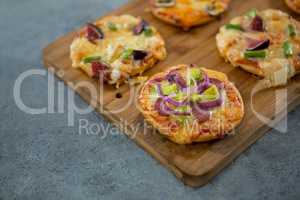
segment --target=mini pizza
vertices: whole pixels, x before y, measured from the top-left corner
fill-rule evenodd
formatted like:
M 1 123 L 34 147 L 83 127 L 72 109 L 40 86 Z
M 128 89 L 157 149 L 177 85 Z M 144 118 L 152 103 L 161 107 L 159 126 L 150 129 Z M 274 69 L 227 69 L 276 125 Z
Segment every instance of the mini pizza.
M 180 144 L 189 144 L 195 142 L 202 142 L 222 138 L 226 135 L 234 134 L 232 130 L 241 122 L 244 115 L 244 106 L 241 96 L 235 86 L 228 80 L 226 75 L 220 72 L 198 67 L 194 65 L 180 65 L 171 68 L 167 71 L 159 73 L 150 78 L 143 87 L 140 92 L 138 100 L 139 109 L 143 114 L 146 120 L 162 134 L 174 142 Z
M 187 30 L 194 26 L 206 23 L 212 20 L 216 17 L 223 13 L 228 7 L 230 0 L 150 0 L 150 4 L 152 13 L 157 17 L 162 20 L 171 24 L 181 27 L 185 30 Z
M 298 13 L 299 15 L 300 13 L 300 0 L 285 0 L 285 1 L 289 8 Z
M 84 29 L 80 31 L 79 36 L 75 38 L 71 45 L 70 52 L 73 67 L 82 69 L 85 72 L 91 77 L 103 77 L 103 79 L 106 83 L 119 85 L 130 78 L 142 73 L 147 69 L 153 66 L 158 61 L 165 59 L 166 55 L 165 42 L 154 27 L 149 25 L 145 20 L 128 15 L 123 15 L 121 16 L 111 16 L 105 17 L 93 24 L 89 22 Z
M 233 65 L 242 67 L 245 70 L 249 72 L 265 78 L 267 87 L 277 86 L 286 84 L 288 80 L 300 71 L 300 48 L 299 23 L 287 14 L 277 10 L 270 9 L 259 12 L 253 9 L 243 16 L 240 16 L 233 19 L 227 24 L 220 28 L 220 30 L 216 37 L 217 41 L 217 45 L 221 55 L 223 57 Z

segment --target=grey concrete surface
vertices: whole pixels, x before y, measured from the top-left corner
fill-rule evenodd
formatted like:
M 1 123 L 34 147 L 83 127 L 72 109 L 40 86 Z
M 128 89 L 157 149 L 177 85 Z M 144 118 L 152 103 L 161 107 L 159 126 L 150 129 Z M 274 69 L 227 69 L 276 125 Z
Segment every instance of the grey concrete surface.
M 78 120 L 87 119 L 91 123 L 97 123 L 108 126 L 108 122 L 94 112 L 90 114 L 75 116 L 75 127 L 67 127 L 67 113 L 32 115 L 22 112 L 16 105 L 13 98 L 13 88 L 16 78 L 23 72 L 30 69 L 43 69 L 41 58 L 41 49 L 56 38 L 105 13 L 117 7 L 127 1 L 121 0 L 0 0 L 0 135 L 0 200 L 25 199 L 36 200 L 65 199 L 69 200 L 122 199 L 173 199 L 230 200 L 234 199 L 253 200 L 259 199 L 282 200 L 300 199 L 300 121 L 300 107 L 288 115 L 288 133 L 282 133 L 273 130 L 255 144 L 219 175 L 210 183 L 204 187 L 196 189 L 186 187 L 169 172 L 130 140 L 121 134 L 110 134 L 104 140 L 96 135 L 79 134 Z M 23 83 L 21 96 L 26 104 L 35 107 L 42 107 L 47 105 L 47 78 L 43 76 L 33 76 Z M 77 96 L 76 102 L 80 107 L 87 105 Z M 63 92 L 67 94 L 66 86 Z

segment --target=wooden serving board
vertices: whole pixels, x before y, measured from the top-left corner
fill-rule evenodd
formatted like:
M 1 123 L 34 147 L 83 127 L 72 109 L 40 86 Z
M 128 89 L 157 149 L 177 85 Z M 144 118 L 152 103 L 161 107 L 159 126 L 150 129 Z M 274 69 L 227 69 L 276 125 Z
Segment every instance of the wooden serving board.
M 76 84 L 86 81 L 93 84 L 99 91 L 100 85 L 98 81 L 89 78 L 80 70 L 71 68 L 71 62 L 69 58 L 69 46 L 77 32 L 70 33 L 58 39 L 45 48 L 43 52 L 44 64 L 49 68 L 53 68 L 55 73 L 78 93 L 82 98 L 95 107 L 98 112 L 104 115 L 154 157 L 171 170 L 180 179 L 190 186 L 200 186 L 205 184 L 238 156 L 243 151 L 263 135 L 275 123 L 286 115 L 286 110 L 290 110 L 300 103 L 300 86 L 300 76 L 295 77 L 286 87 L 261 91 L 255 95 L 251 105 L 251 92 L 257 83 L 259 79 L 238 68 L 234 68 L 219 57 L 215 42 L 215 36 L 219 27 L 227 22 L 233 17 L 244 13 L 251 8 L 263 9 L 268 8 L 278 8 L 292 14 L 287 8 L 282 0 L 233 0 L 229 10 L 221 18 L 210 23 L 193 29 L 189 32 L 185 32 L 162 22 L 153 17 L 147 10 L 147 0 L 135 0 L 109 14 L 130 14 L 143 17 L 158 29 L 166 41 L 168 54 L 168 58 L 144 74 L 149 76 L 162 71 L 173 65 L 185 63 L 193 63 L 224 72 L 228 75 L 229 79 L 235 83 L 244 100 L 246 113 L 242 123 L 236 130 L 235 136 L 212 142 L 188 145 L 177 145 L 165 139 L 149 126 L 145 126 L 143 117 L 136 107 L 134 102 L 129 101 L 130 92 L 128 84 L 116 89 L 111 86 L 104 86 L 104 92 L 91 95 L 85 87 L 75 87 Z M 263 122 L 257 117 L 257 113 L 273 120 L 267 124 Z M 118 113 L 113 112 L 118 108 L 126 108 Z M 121 94 L 123 98 L 116 98 L 117 93 Z M 137 93 L 138 87 L 132 92 Z M 257 111 L 256 115 L 253 110 Z

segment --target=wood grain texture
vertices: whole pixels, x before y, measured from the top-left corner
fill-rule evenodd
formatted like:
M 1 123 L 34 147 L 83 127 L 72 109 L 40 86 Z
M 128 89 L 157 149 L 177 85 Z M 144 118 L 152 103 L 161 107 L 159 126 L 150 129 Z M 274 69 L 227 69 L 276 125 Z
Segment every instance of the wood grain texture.
M 177 145 L 165 139 L 149 126 L 145 124 L 143 117 L 136 107 L 134 100 L 130 102 L 132 95 L 137 95 L 138 87 L 129 88 L 126 84 L 117 89 L 111 86 L 104 86 L 104 91 L 92 96 L 85 87 L 76 87 L 76 85 L 86 81 L 93 84 L 97 91 L 101 91 L 99 82 L 88 77 L 80 70 L 71 68 L 71 62 L 69 56 L 69 47 L 77 32 L 72 32 L 56 40 L 44 49 L 43 56 L 45 66 L 54 70 L 55 74 L 71 87 L 86 101 L 94 106 L 97 111 L 109 119 L 125 133 L 165 166 L 171 170 L 180 179 L 190 186 L 200 186 L 205 184 L 253 143 L 267 132 L 269 127 L 286 115 L 286 111 L 292 109 L 300 103 L 300 76 L 295 77 L 287 87 L 266 90 L 256 93 L 251 104 L 251 93 L 258 82 L 258 78 L 238 68 L 234 68 L 220 57 L 216 47 L 215 36 L 220 26 L 224 24 L 234 17 L 242 14 L 252 8 L 262 9 L 269 8 L 277 8 L 292 14 L 281 0 L 233 0 L 229 10 L 221 18 L 210 23 L 193 29 L 188 33 L 158 20 L 147 11 L 147 2 L 143 0 L 135 0 L 109 14 L 130 14 L 143 17 L 156 27 L 166 40 L 168 55 L 167 59 L 146 72 L 148 76 L 164 70 L 171 66 L 184 63 L 188 64 L 193 63 L 226 73 L 231 81 L 235 83 L 244 100 L 246 114 L 241 124 L 235 131 L 235 136 L 212 142 L 188 145 Z M 257 117 L 254 110 L 261 115 L 273 120 L 268 126 Z M 116 98 L 116 93 L 122 93 L 122 98 Z M 113 112 L 118 108 L 123 108 L 121 112 Z

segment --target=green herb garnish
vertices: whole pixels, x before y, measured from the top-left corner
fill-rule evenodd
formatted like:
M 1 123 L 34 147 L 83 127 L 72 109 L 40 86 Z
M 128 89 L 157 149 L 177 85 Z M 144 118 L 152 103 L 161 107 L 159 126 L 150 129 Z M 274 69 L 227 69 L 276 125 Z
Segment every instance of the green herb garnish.
M 147 37 L 151 37 L 153 34 L 153 30 L 150 28 L 148 27 L 144 29 L 144 35 Z
M 294 26 L 290 24 L 288 26 L 288 32 L 290 37 L 292 37 L 296 36 L 296 32 Z
M 192 94 L 191 99 L 192 102 L 206 101 L 210 101 L 215 100 L 219 97 L 219 93 L 218 88 L 214 85 L 212 85 L 201 94 L 196 94 L 198 93 Z
M 211 86 L 202 93 L 203 95 L 208 96 L 214 96 L 216 99 L 219 94 L 218 88 L 214 85 L 213 85 Z
M 202 80 L 203 78 L 202 71 L 198 68 L 191 68 L 189 74 L 188 80 L 188 84 L 189 86 L 196 85 L 197 81 Z
M 192 102 L 196 102 L 201 101 L 202 97 L 202 95 L 198 94 L 192 94 L 191 96 L 191 100 Z
M 191 68 L 190 74 L 192 79 L 199 80 L 200 80 L 204 77 L 202 77 L 202 73 L 200 69 L 196 68 Z
M 116 25 L 117 24 L 115 24 L 111 22 L 108 23 L 108 28 L 112 31 L 117 31 L 118 29 Z
M 90 63 L 94 61 L 99 61 L 101 58 L 101 56 L 90 56 L 83 58 L 84 65 L 85 64 Z
M 166 85 L 162 85 L 162 93 L 167 96 L 174 93 L 177 93 L 178 89 L 176 84 L 164 84 Z
M 241 25 L 237 24 L 226 24 L 225 27 L 227 29 L 236 30 L 243 31 L 243 27 L 242 29 Z
M 186 112 L 190 111 L 190 106 L 179 106 L 181 107 L 177 107 L 176 110 L 177 111 L 182 112 Z
M 181 92 L 180 92 L 176 93 L 176 94 L 173 98 L 177 101 L 182 101 L 187 97 L 185 93 Z
M 256 51 L 247 51 L 244 53 L 244 57 L 247 58 L 265 58 L 266 56 L 266 51 L 262 50 L 258 50 Z
M 122 58 L 125 59 L 129 59 L 133 52 L 133 49 L 126 49 L 122 54 Z
M 249 11 L 246 15 L 251 18 L 253 18 L 257 15 L 257 11 L 254 9 L 253 9 Z
M 287 41 L 283 43 L 283 48 L 282 46 L 284 53 L 284 55 L 287 57 L 289 57 L 293 55 L 293 47 L 292 43 L 291 43 L 288 41 Z
M 180 116 L 176 115 L 178 116 L 174 116 L 174 119 L 180 123 L 183 124 L 187 122 L 193 118 L 190 116 L 178 115 Z M 181 107 L 177 107 L 175 110 L 175 111 L 184 113 L 185 112 L 191 112 L 191 107 L 189 106 L 179 106 Z

